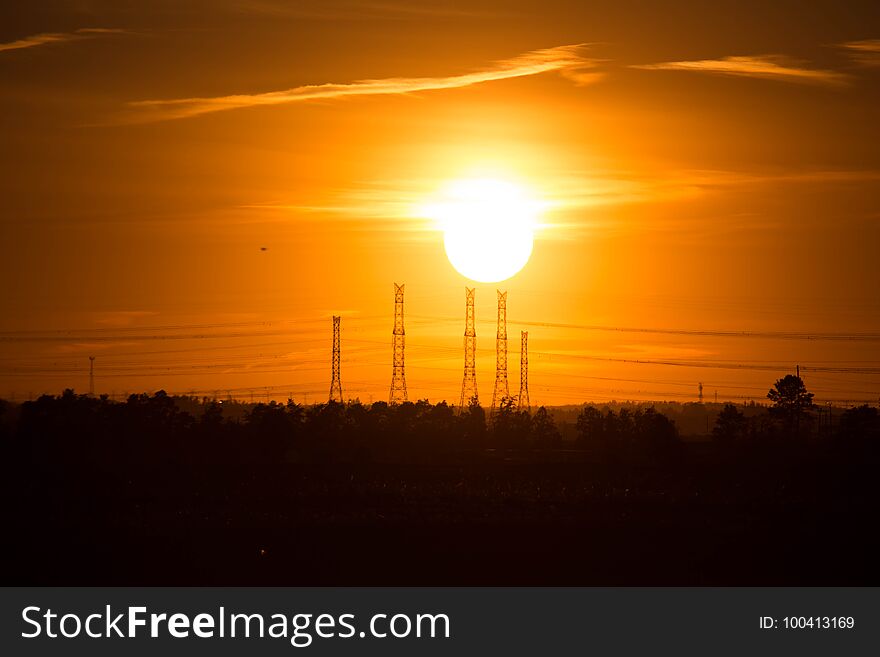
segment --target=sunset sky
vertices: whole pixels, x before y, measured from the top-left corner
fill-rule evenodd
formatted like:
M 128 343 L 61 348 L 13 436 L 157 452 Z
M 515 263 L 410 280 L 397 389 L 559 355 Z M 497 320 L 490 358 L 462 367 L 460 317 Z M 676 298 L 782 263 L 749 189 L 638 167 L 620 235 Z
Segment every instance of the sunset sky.
M 491 402 L 495 360 L 495 289 L 508 290 L 511 394 L 519 391 L 519 330 L 529 330 L 531 403 L 560 404 L 616 399 L 695 401 L 699 381 L 708 400 L 763 398 L 772 382 L 800 365 L 818 400 L 879 400 L 880 388 L 880 4 L 827 2 L 440 2 L 122 1 L 61 0 L 0 7 L 0 257 L 4 286 L 0 331 L 0 397 L 88 389 L 88 355 L 96 356 L 96 392 L 168 391 L 322 401 L 330 389 L 331 315 L 342 315 L 342 385 L 346 397 L 385 401 L 391 378 L 393 282 L 406 283 L 407 377 L 410 399 L 459 401 L 466 279 L 449 264 L 438 225 L 423 209 L 452 181 L 475 178 L 505 179 L 526 191 L 541 207 L 532 258 L 516 276 L 497 284 L 476 284 L 478 380 L 482 402 Z

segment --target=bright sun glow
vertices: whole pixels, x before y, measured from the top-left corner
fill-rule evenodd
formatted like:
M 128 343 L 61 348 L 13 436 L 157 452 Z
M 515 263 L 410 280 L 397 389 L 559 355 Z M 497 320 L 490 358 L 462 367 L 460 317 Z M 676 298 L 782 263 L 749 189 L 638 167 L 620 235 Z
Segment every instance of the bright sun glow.
M 538 205 L 522 188 L 510 182 L 493 179 L 468 179 L 454 182 L 442 192 L 438 201 L 426 209 L 427 216 L 436 220 L 444 234 L 444 246 L 449 261 L 460 274 L 474 281 L 486 283 L 497 282 L 510 278 L 522 269 L 528 261 L 532 252 Z

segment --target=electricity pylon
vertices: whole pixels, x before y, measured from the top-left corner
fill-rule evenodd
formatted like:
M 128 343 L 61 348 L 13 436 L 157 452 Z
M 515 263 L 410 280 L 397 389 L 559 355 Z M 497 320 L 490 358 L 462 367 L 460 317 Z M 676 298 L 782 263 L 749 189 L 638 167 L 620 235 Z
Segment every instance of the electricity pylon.
M 395 284 L 395 307 L 393 337 L 393 369 L 389 400 L 390 405 L 407 401 L 407 389 L 405 377 L 405 362 L 404 355 L 405 341 L 404 318 L 404 284 L 399 285 Z
M 341 316 L 333 316 L 332 320 L 333 324 L 333 339 L 332 362 L 332 375 L 330 388 L 329 401 L 334 402 L 343 402 L 340 374 L 340 326 Z
M 464 335 L 464 373 L 459 408 L 460 413 L 474 400 L 478 402 L 478 394 L 475 368 L 476 346 L 476 338 L 474 308 L 475 288 L 466 288 L 466 323 Z
M 518 410 L 527 412 L 530 411 L 530 406 L 528 384 L 528 331 L 521 331 L 521 355 L 520 376 L 520 390 L 518 400 Z
M 93 398 L 95 394 L 94 375 L 94 366 L 95 356 L 89 356 L 90 365 L 89 376 L 89 396 Z
M 507 370 L 507 340 L 506 309 L 507 293 L 497 290 L 498 300 L 497 330 L 496 339 L 496 376 L 493 394 L 492 408 L 493 412 L 503 400 L 509 397 L 509 392 Z

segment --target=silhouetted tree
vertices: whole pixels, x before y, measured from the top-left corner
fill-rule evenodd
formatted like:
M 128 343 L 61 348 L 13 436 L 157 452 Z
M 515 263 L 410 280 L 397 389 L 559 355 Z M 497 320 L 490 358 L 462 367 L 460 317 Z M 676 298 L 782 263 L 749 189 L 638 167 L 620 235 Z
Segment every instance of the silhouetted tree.
M 467 407 L 462 413 L 460 417 L 463 435 L 464 440 L 471 446 L 478 446 L 483 444 L 485 440 L 487 431 L 485 410 L 480 405 L 477 399 L 473 397 L 470 401 Z
M 712 432 L 715 439 L 727 443 L 742 439 L 746 437 L 749 427 L 749 422 L 743 413 L 732 403 L 726 403 L 719 414 Z
M 203 404 L 203 409 L 201 417 L 199 419 L 199 423 L 209 429 L 215 428 L 221 425 L 223 421 L 223 405 L 217 401 L 210 400 Z
M 679 444 L 678 433 L 674 422 L 651 407 L 643 411 L 636 412 L 632 417 L 632 424 L 635 435 L 635 440 L 643 453 L 653 458 L 665 458 L 673 454 Z
M 771 409 L 771 413 L 783 421 L 787 431 L 796 435 L 800 435 L 801 422 L 810 419 L 809 410 L 813 408 L 812 402 L 814 395 L 808 391 L 803 381 L 799 376 L 787 375 L 781 379 L 777 380 L 766 396 L 775 404 Z
M 729 450 L 678 441 L 675 405 L 644 409 L 630 403 L 620 411 L 584 406 L 576 419 L 580 445 L 594 450 L 520 451 L 514 454 L 485 450 L 486 414 L 475 402 L 457 416 L 447 404 L 328 404 L 307 408 L 292 404 L 249 404 L 157 395 L 134 395 L 122 404 L 69 391 L 0 409 L 12 449 L 2 452 L 7 503 L 4 514 L 6 579 L 41 577 L 36 583 L 78 583 L 83 573 L 107 573 L 114 584 L 208 575 L 207 583 L 303 582 L 304 573 L 349 567 L 344 576 L 372 567 L 419 574 L 423 554 L 444 565 L 437 581 L 464 575 L 483 582 L 494 567 L 499 578 L 521 571 L 523 553 L 536 568 L 553 564 L 542 576 L 593 580 L 610 566 L 626 574 L 643 560 L 644 543 L 661 550 L 637 576 L 668 580 L 670 558 L 679 575 L 694 569 L 686 550 L 711 539 L 692 581 L 730 577 L 733 584 L 752 577 L 770 553 L 752 549 L 755 535 L 781 553 L 759 573 L 770 581 L 779 581 L 779 566 L 788 567 L 783 579 L 795 581 L 830 554 L 836 561 L 823 572 L 821 582 L 877 580 L 870 519 L 876 515 L 880 424 L 877 409 L 864 406 L 837 413 L 833 443 L 760 441 L 761 449 Z M 754 431 L 779 432 L 782 424 L 763 407 L 728 406 L 716 426 L 722 435 L 741 435 L 743 411 Z M 539 409 L 524 427 L 525 445 L 552 445 L 559 439 L 553 420 L 565 420 L 568 409 Z M 506 402 L 504 421 L 516 431 L 523 416 Z M 475 544 L 460 557 L 449 545 Z M 613 540 L 590 552 L 603 535 Z M 409 540 L 419 550 L 400 550 Z M 254 559 L 257 545 L 268 548 Z
M 425 443 L 434 448 L 441 448 L 458 447 L 460 442 L 456 416 L 452 407 L 444 401 L 432 406 L 429 403 L 427 412 L 424 417 L 425 428 Z
M 835 439 L 836 445 L 844 450 L 844 454 L 851 458 L 866 462 L 876 463 L 880 455 L 880 414 L 877 409 L 866 405 L 855 408 L 849 409 L 841 415 Z
M 620 441 L 626 443 L 630 443 L 635 432 L 635 420 L 634 413 L 627 408 L 621 408 L 615 419 L 613 412 L 607 419 L 611 427 L 611 433 Z
M 586 405 L 579 415 L 576 424 L 581 444 L 592 447 L 606 458 L 615 461 L 620 459 L 663 458 L 673 453 L 679 444 L 678 433 L 675 423 L 652 407 L 645 410 L 633 411 L 627 408 L 621 409 L 617 415 L 610 408 L 604 415 L 594 407 Z
M 867 405 L 863 405 L 858 407 L 846 410 L 840 417 L 839 430 L 841 434 L 848 435 L 854 437 L 875 439 L 880 438 L 880 416 L 877 409 Z
M 496 444 L 513 447 L 521 447 L 527 443 L 531 432 L 531 419 L 528 413 L 517 410 L 515 400 L 511 397 L 504 397 L 492 417 L 492 431 L 494 440 Z
M 305 437 L 308 442 L 308 448 L 312 455 L 320 460 L 332 460 L 341 455 L 343 445 L 351 439 L 353 433 L 348 410 L 344 403 L 332 401 L 310 407 L 306 413 L 306 426 Z
M 597 444 L 604 439 L 604 425 L 602 413 L 598 409 L 592 406 L 586 404 L 576 419 L 576 427 L 578 434 L 578 441 L 586 445 L 591 444 Z
M 272 463 L 282 461 L 293 445 L 294 438 L 298 428 L 294 426 L 292 417 L 287 406 L 272 401 L 268 404 L 256 404 L 245 417 L 245 425 L 249 431 L 250 445 L 252 449 L 252 456 L 259 461 Z
M 531 420 L 532 435 L 537 444 L 542 447 L 549 447 L 557 445 L 561 439 L 560 433 L 553 418 L 544 406 L 540 406 Z
M 8 403 L 4 400 L 0 399 L 0 449 L 4 450 L 9 446 L 7 442 L 9 433 L 7 428 L 6 419 L 8 408 Z

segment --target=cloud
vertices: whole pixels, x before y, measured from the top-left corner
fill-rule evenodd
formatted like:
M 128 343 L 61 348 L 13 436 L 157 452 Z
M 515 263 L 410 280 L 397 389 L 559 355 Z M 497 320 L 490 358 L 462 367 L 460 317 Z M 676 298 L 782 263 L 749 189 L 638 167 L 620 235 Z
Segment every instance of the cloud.
M 4 43 L 0 43 L 0 52 L 14 50 L 30 48 L 53 43 L 67 42 L 84 39 L 93 38 L 98 35 L 123 33 L 124 30 L 108 28 L 82 28 L 71 32 L 43 33 L 25 37 L 15 41 Z
M 253 94 L 244 94 L 215 97 L 136 101 L 129 103 L 130 114 L 122 119 L 121 123 L 140 123 L 180 119 L 215 112 L 255 106 L 275 105 L 294 102 L 355 96 L 408 94 L 415 92 L 462 88 L 481 83 L 536 75 L 548 72 L 561 72 L 582 84 L 588 81 L 584 71 L 595 64 L 581 54 L 586 44 L 561 46 L 528 52 L 513 58 L 496 62 L 484 70 L 452 76 L 412 78 L 391 78 L 355 81 L 350 83 L 330 83 L 315 85 L 305 85 L 285 90 Z
M 748 171 L 698 169 L 656 170 L 608 169 L 598 165 L 588 170 L 557 170 L 540 182 L 536 195 L 542 203 L 540 229 L 544 238 L 578 238 L 581 230 L 627 230 L 629 226 L 616 226 L 600 220 L 607 208 L 646 204 L 666 204 L 692 200 L 714 195 L 758 190 L 761 186 L 790 185 L 832 186 L 870 184 L 880 181 L 880 170 L 850 170 Z M 372 233 L 385 232 L 411 240 L 431 237 L 437 226 L 424 213 L 425 202 L 436 192 L 437 181 L 430 178 L 402 179 L 363 181 L 348 187 L 326 190 L 311 198 L 256 202 L 237 207 L 239 214 L 230 215 L 230 219 L 247 222 L 326 221 L 330 219 L 346 223 L 348 230 L 367 230 Z M 667 220 L 663 224 L 671 230 L 692 226 L 690 218 L 677 223 Z M 754 230 L 757 221 L 741 212 L 736 217 Z M 210 220 L 216 226 L 216 216 Z
M 845 50 L 847 54 L 852 60 L 860 65 L 868 67 L 880 67 L 880 39 L 871 39 L 869 40 L 852 41 L 838 44 L 839 47 Z
M 734 56 L 717 59 L 667 62 L 652 64 L 634 65 L 630 67 L 647 70 L 672 70 L 693 71 L 726 75 L 760 78 L 799 83 L 839 86 L 845 84 L 849 78 L 846 74 L 834 71 L 805 68 L 802 62 L 780 55 L 760 55 L 758 56 Z
M 547 204 L 539 225 L 542 239 L 579 240 L 585 235 L 630 235 L 635 232 L 670 233 L 680 242 L 691 240 L 697 243 L 712 236 L 761 231 L 777 231 L 786 224 L 763 210 L 763 200 L 776 195 L 796 200 L 800 190 L 788 189 L 783 190 L 781 186 L 804 186 L 814 192 L 821 189 L 828 194 L 852 185 L 870 190 L 880 179 L 880 170 L 761 170 L 749 171 L 663 168 L 659 170 L 609 169 L 597 164 L 587 170 L 556 171 L 543 182 L 540 196 Z M 847 221 L 860 222 L 872 220 L 867 214 L 854 210 L 845 216 Z M 837 218 L 842 221 L 845 213 L 841 212 Z
M 317 2 L 302 2 L 292 3 L 280 0 L 233 0 L 228 8 L 235 12 L 279 17 L 321 20 L 366 20 L 371 19 L 398 20 L 428 18 L 434 19 L 443 18 L 489 18 L 508 14 L 497 10 L 491 11 L 473 8 L 451 7 L 444 3 L 434 3 L 392 2 L 336 1 L 324 0 Z

